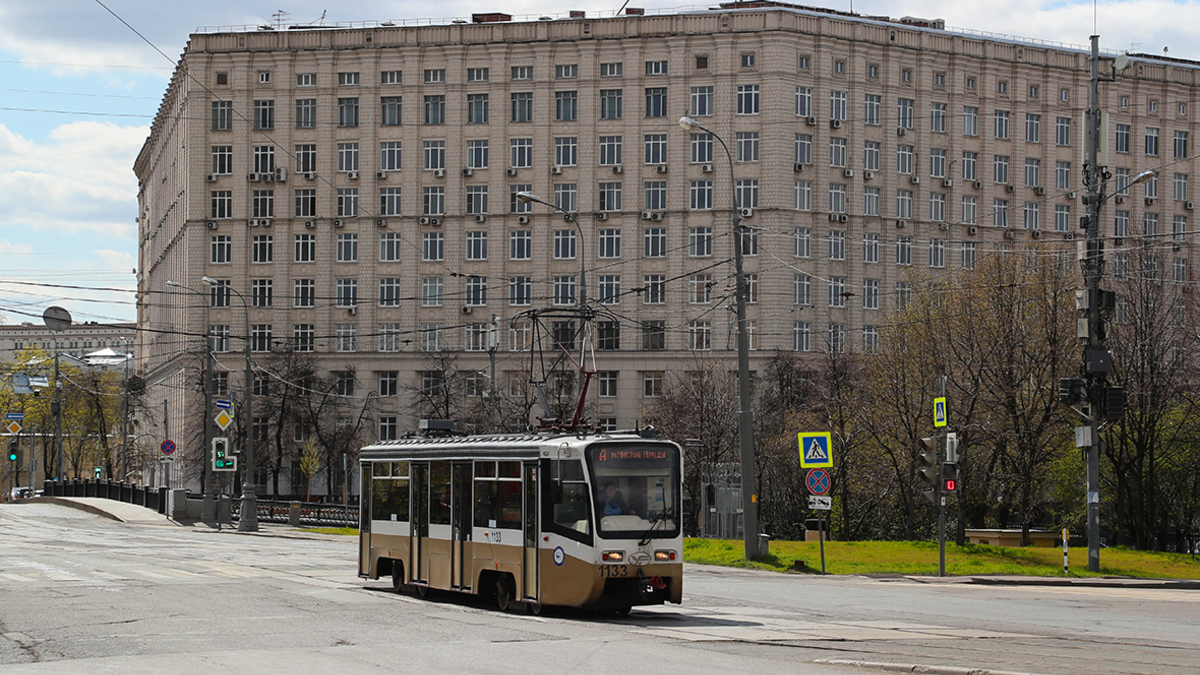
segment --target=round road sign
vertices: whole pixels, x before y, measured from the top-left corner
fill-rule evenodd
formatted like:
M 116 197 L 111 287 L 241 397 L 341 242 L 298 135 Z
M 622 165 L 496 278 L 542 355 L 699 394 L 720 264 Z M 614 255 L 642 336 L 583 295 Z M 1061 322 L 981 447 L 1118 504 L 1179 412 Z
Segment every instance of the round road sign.
M 176 445 L 173 441 L 168 439 L 163 441 L 160 447 L 164 455 L 170 455 L 174 453 L 176 449 Z
M 822 496 L 827 494 L 831 487 L 831 478 L 828 471 L 822 468 L 813 468 L 807 473 L 806 480 L 807 486 L 811 494 L 815 496 Z
M 71 326 L 72 320 L 70 313 L 64 308 L 56 306 L 51 306 L 44 311 L 43 318 L 45 324 L 51 331 L 58 332 L 65 331 Z

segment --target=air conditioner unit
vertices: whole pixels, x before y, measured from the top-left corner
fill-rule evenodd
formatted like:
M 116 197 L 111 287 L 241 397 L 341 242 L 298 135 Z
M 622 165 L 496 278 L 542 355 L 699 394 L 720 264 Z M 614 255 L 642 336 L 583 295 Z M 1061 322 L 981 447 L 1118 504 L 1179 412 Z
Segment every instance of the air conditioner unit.
M 351 306 L 347 308 L 347 313 L 352 316 L 356 315 L 357 313 L 357 307 L 355 306 Z
M 375 173 L 375 177 L 378 179 L 386 179 L 388 175 L 386 171 L 384 171 L 380 170 Z
M 612 172 L 615 174 L 622 174 L 623 172 L 623 166 L 621 165 L 617 165 L 612 167 Z
M 576 223 L 575 219 L 574 214 L 568 213 L 564 213 L 563 216 L 564 221 L 567 222 Z
M 215 182 L 217 179 L 217 174 L 207 174 L 206 179 L 209 182 Z
M 287 178 L 287 169 L 282 167 L 277 167 L 275 170 L 275 180 L 282 182 L 285 182 Z
M 652 211 L 647 210 L 641 212 L 641 218 L 644 220 L 650 220 L 653 215 Z
M 1184 206 L 1186 210 L 1193 210 L 1194 208 L 1194 202 L 1190 201 L 1186 201 Z
M 1124 204 L 1126 198 L 1123 196 L 1119 195 L 1115 197 L 1115 202 L 1118 204 Z
M 803 172 L 804 170 L 804 164 L 800 163 L 794 163 L 793 168 L 795 172 Z
M 259 182 L 260 178 L 258 173 L 252 173 L 248 175 L 247 180 L 250 182 Z
M 656 165 L 656 173 L 664 174 L 668 172 L 668 166 L 664 164 L 662 165 Z
M 1063 196 L 1068 200 L 1072 200 L 1076 199 L 1076 192 L 1072 191 L 1067 193 Z
M 843 213 L 839 215 L 838 221 L 842 223 L 847 223 L 849 219 L 848 215 Z
M 486 215 L 481 214 L 477 214 L 476 216 L 475 214 L 475 222 L 480 223 L 484 223 L 487 219 Z
M 316 222 L 313 220 L 308 220 L 304 221 L 304 227 L 308 229 L 312 229 L 316 227 Z
M 1146 206 L 1153 206 L 1155 202 L 1155 198 L 1148 197 L 1144 199 L 1144 202 Z
M 468 177 L 472 176 L 474 171 L 473 168 L 464 168 L 461 172 L 464 177 Z
M 701 166 L 701 171 L 704 173 L 712 173 L 714 169 L 712 164 L 705 164 Z
M 1005 185 L 1005 191 L 1008 193 L 1015 193 L 1015 186 L 1011 184 L 1007 184 L 1009 185 Z
M 387 226 L 387 223 L 385 219 L 376 219 L 375 222 L 376 227 L 380 227 L 382 228 Z
M 473 307 L 468 305 L 464 305 L 461 310 L 462 314 L 467 315 L 471 314 L 473 311 Z
M 607 221 L 608 219 L 608 214 L 606 213 L 601 212 L 596 214 L 596 219 L 599 221 Z
M 1015 232 L 1011 230 L 1006 230 L 1004 233 L 1004 238 L 1007 239 L 1011 240 L 1015 238 Z
M 525 215 L 518 215 L 517 220 L 518 224 L 524 225 L 529 223 L 529 216 Z
M 979 190 L 977 189 L 982 189 L 982 181 L 976 180 L 972 183 L 973 188 Z
M 869 170 L 864 170 L 863 175 L 864 180 L 872 180 L 874 176 L 874 172 Z
M 1114 238 L 1113 242 L 1114 246 L 1123 246 L 1124 244 L 1123 238 Z
M 430 218 L 429 221 L 429 225 L 432 226 L 436 227 L 440 226 L 442 222 L 440 218 Z
M 258 226 L 258 220 L 256 219 L 251 219 L 247 220 L 247 226 L 250 227 L 254 227 Z
M 854 176 L 854 171 L 851 169 L 844 169 L 843 174 L 843 176 L 849 178 Z
M 660 212 L 652 212 L 649 220 L 656 221 L 661 221 L 663 218 L 663 214 Z
M 906 128 L 900 127 L 898 128 L 897 129 L 897 135 L 900 136 L 905 136 L 907 132 Z
M 259 175 L 262 182 L 274 182 L 274 173 L 263 173 Z
M 976 226 L 971 226 L 967 228 L 967 231 L 968 235 L 974 236 L 978 234 L 978 227 Z
M 920 183 L 920 177 L 916 175 L 912 175 L 911 177 L 910 175 L 910 183 L 914 185 L 919 185 Z
M 431 220 L 431 218 L 427 217 L 419 217 L 418 221 L 420 225 L 429 225 Z
M 435 169 L 433 172 L 434 177 L 440 178 L 446 175 L 446 169 Z
M 953 180 L 948 178 L 946 178 L 942 180 L 942 186 L 948 188 L 953 187 Z
M 1045 196 L 1047 191 L 1045 187 L 1041 186 L 1035 186 L 1035 194 L 1039 196 Z
M 1036 240 L 1041 238 L 1041 231 L 1037 230 L 1034 230 L 1030 232 L 1030 234 L 1031 238 Z
M 1074 232 L 1067 232 L 1064 236 L 1065 241 L 1066 240 L 1073 240 L 1077 237 L 1076 236 Z
M 938 229 L 942 231 L 947 231 L 951 228 L 950 227 L 948 223 L 943 222 L 938 224 Z
M 218 225 L 218 223 L 214 221 L 208 221 L 206 224 L 208 229 L 213 230 L 217 229 Z
M 509 167 L 505 172 L 507 176 L 512 177 L 517 175 L 517 168 L 513 168 Z
M 751 218 L 754 213 L 753 208 L 739 208 L 739 214 L 741 218 Z
M 842 121 L 837 119 L 831 119 L 830 122 L 830 127 L 833 129 L 838 129 L 842 128 Z
M 259 226 L 269 228 L 272 224 L 272 219 L 259 219 Z
M 806 124 L 809 126 L 816 126 L 818 122 L 817 118 L 812 116 L 811 116 L 806 119 Z
M 563 168 L 560 166 L 555 165 L 550 167 L 550 174 L 555 175 L 562 174 Z
M 828 218 L 830 222 L 838 222 L 840 221 L 839 214 L 835 213 L 830 213 Z
M 344 227 L 345 221 L 341 219 L 335 219 L 332 223 L 334 228 L 340 228 Z
M 1181 250 L 1181 245 L 1177 243 L 1173 245 L 1173 251 L 1177 252 Z
M 353 180 L 357 180 L 359 176 L 358 172 L 356 171 L 350 171 L 347 175 L 348 179 Z
M 908 223 L 904 220 L 897 220 L 895 223 L 895 227 L 898 229 L 904 229 Z
M 305 178 L 308 180 L 315 180 L 317 175 L 316 172 L 310 171 L 309 172 L 305 172 Z

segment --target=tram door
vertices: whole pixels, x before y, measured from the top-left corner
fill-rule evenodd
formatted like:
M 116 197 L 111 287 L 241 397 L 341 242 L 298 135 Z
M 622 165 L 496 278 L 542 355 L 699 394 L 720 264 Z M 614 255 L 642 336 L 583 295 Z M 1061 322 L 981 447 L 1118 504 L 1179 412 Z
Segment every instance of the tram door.
M 360 504 L 359 513 L 359 575 L 366 575 L 370 573 L 371 560 L 370 551 L 371 529 L 371 511 L 373 502 L 372 481 L 372 472 L 373 464 L 364 462 L 361 466 Z
M 427 462 L 412 462 L 411 467 L 411 515 L 412 521 L 409 569 L 411 570 L 411 581 L 428 582 L 428 571 L 423 563 L 426 553 L 429 524 L 428 502 L 429 496 L 428 474 L 429 466 Z
M 471 558 L 469 553 L 472 523 L 473 503 L 472 493 L 473 477 L 473 462 L 455 462 L 452 468 L 451 555 L 451 587 L 462 590 L 469 590 L 471 583 L 467 563 Z
M 524 598 L 534 600 L 538 598 L 538 556 L 539 530 L 538 507 L 538 466 L 536 462 L 528 462 L 523 465 L 523 494 L 524 510 L 523 588 Z

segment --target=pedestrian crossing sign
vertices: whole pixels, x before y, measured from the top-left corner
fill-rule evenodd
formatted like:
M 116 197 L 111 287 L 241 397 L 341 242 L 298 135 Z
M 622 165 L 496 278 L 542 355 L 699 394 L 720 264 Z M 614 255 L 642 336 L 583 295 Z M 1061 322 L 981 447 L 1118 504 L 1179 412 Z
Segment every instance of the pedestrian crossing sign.
M 798 434 L 800 459 L 802 468 L 832 467 L 832 457 L 831 432 L 801 432 Z

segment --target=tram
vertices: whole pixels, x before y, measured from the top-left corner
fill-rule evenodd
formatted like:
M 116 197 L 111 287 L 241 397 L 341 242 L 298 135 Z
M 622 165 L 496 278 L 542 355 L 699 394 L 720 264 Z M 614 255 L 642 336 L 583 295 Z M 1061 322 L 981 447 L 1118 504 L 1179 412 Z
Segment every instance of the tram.
M 548 431 L 511 435 L 420 437 L 380 442 L 361 449 L 361 487 L 359 576 L 371 579 L 390 576 L 397 592 L 413 591 L 422 597 L 432 589 L 493 596 L 502 610 L 520 605 L 537 614 L 546 605 L 627 612 L 632 606 L 682 602 L 681 449 L 676 443 L 658 439 L 651 428 L 626 432 Z

